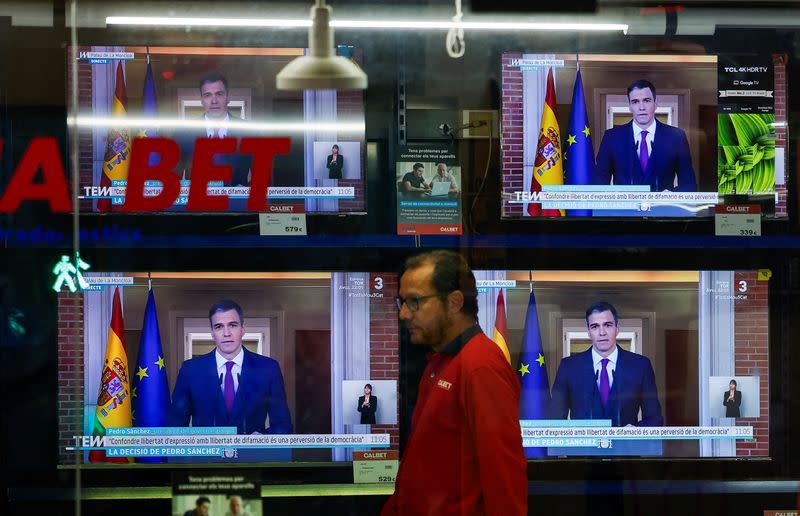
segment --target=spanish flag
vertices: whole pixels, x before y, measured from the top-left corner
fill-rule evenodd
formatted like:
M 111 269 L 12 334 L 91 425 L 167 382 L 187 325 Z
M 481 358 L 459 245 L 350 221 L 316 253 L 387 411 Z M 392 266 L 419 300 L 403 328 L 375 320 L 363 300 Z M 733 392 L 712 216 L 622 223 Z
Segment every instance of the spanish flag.
M 537 146 L 530 192 L 540 192 L 543 185 L 560 185 L 564 183 L 560 132 L 556 115 L 556 98 L 554 84 L 553 71 L 551 67 L 548 73 L 545 100 L 542 113 L 541 126 Z M 530 203 L 528 207 L 528 214 L 532 216 L 564 216 L 564 210 L 543 210 L 540 204 Z
M 131 143 L 128 129 L 124 126 L 110 128 L 107 136 L 100 187 L 111 187 L 113 180 L 127 180 L 130 157 L 130 149 Z M 116 73 L 115 89 L 111 112 L 112 117 L 126 118 L 127 98 L 124 74 L 122 68 L 122 63 L 118 61 Z M 109 211 L 111 204 L 110 199 L 98 199 L 98 211 Z
M 508 332 L 505 309 L 504 299 L 502 290 L 500 290 L 497 301 L 497 303 L 494 330 L 492 339 L 497 345 L 503 353 L 510 366 L 511 362 L 510 353 L 507 345 L 508 339 Z
M 124 340 L 124 327 L 119 292 L 119 287 L 115 287 L 111 320 L 95 416 L 93 435 L 105 436 L 107 428 L 132 427 L 130 381 L 127 356 Z M 106 457 L 106 450 L 92 450 L 89 455 L 89 462 L 111 462 L 126 463 L 131 461 L 125 457 Z

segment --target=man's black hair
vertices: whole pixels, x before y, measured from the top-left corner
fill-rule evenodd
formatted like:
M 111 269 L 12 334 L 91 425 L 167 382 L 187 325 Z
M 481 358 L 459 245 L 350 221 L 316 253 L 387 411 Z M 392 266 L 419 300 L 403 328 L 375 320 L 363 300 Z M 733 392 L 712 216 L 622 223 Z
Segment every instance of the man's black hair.
M 655 86 L 652 83 L 645 79 L 639 79 L 630 84 L 627 89 L 627 95 L 630 101 L 630 94 L 633 90 L 638 89 L 644 89 L 649 88 L 653 96 L 653 100 L 656 100 L 656 95 L 657 95 Z
M 200 80 L 198 87 L 201 91 L 203 85 L 206 84 L 218 82 L 222 82 L 226 92 L 228 91 L 228 84 L 227 80 L 223 75 L 218 72 L 214 71 L 207 74 Z
M 421 163 L 418 162 L 413 165 L 413 170 L 415 171 L 420 168 L 424 168 L 424 165 Z
M 457 253 L 445 250 L 437 250 L 414 256 L 406 260 L 405 270 L 415 269 L 430 263 L 434 265 L 431 283 L 437 294 L 445 295 L 457 290 L 461 291 L 464 297 L 464 301 L 461 312 L 477 320 L 478 309 L 476 280 L 464 257 Z
M 238 314 L 240 319 L 240 323 L 243 323 L 244 321 L 243 311 L 239 304 L 234 301 L 227 299 L 223 299 L 213 304 L 209 311 L 209 322 L 215 313 L 222 312 L 226 312 L 231 310 L 235 310 Z
M 618 314 L 614 306 L 608 302 L 604 301 L 599 301 L 594 303 L 587 308 L 585 316 L 587 324 L 588 326 L 588 322 L 589 316 L 593 313 L 601 313 L 605 311 L 610 311 L 614 318 L 615 324 L 619 324 L 619 319 Z
M 197 498 L 196 502 L 196 506 L 199 507 L 205 503 L 209 503 L 210 505 L 210 500 L 208 497 L 204 496 L 201 496 Z

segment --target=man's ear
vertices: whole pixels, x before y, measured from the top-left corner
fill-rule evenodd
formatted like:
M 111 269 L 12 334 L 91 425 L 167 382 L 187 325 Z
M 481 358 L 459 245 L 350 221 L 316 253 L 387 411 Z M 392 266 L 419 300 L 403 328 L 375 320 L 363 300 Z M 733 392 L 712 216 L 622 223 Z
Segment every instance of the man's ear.
M 459 289 L 448 294 L 447 301 L 448 299 L 448 312 L 454 314 L 459 312 L 462 310 L 464 303 L 464 294 Z

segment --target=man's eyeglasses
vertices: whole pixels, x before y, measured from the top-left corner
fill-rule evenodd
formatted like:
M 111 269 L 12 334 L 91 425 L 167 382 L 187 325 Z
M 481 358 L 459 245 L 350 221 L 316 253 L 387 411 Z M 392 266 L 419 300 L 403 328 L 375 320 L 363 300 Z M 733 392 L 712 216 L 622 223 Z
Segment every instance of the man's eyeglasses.
M 402 310 L 403 303 L 405 304 L 411 312 L 415 312 L 419 310 L 420 306 L 420 302 L 426 299 L 436 297 L 440 297 L 442 294 L 430 294 L 432 295 L 418 296 L 411 296 L 404 298 L 399 296 L 395 298 L 396 303 L 398 310 Z

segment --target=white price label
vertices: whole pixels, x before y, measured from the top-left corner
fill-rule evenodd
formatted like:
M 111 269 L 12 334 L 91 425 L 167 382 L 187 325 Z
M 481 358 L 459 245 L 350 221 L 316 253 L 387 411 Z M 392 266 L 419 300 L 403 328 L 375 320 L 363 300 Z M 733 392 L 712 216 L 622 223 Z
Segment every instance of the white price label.
M 717 205 L 715 212 L 715 235 L 720 236 L 761 236 L 761 214 L 759 205 Z
M 306 213 L 260 213 L 259 220 L 260 235 L 265 236 L 274 236 L 279 235 L 284 236 L 307 235 L 306 218 Z
M 399 466 L 399 452 L 390 450 L 381 450 L 377 451 L 353 451 L 353 465 L 354 483 L 395 483 L 397 473 Z

